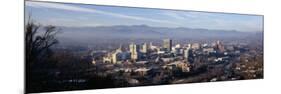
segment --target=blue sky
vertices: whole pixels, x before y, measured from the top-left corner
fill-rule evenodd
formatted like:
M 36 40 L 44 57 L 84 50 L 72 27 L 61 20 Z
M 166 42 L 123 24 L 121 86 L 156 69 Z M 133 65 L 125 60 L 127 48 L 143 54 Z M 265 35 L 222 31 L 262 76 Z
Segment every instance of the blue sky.
M 99 6 L 94 5 L 72 4 L 55 3 L 45 2 L 36 2 L 26 1 L 26 15 L 31 14 L 33 19 L 37 22 L 43 25 L 67 26 L 76 27 L 101 26 L 124 25 L 146 25 L 158 27 L 179 27 L 198 28 L 213 29 L 234 30 L 246 32 L 250 32 L 263 31 L 263 20 L 262 16 L 250 15 L 229 14 L 223 13 L 215 13 L 201 12 L 187 11 L 165 10 L 154 9 L 136 8 L 121 7 Z

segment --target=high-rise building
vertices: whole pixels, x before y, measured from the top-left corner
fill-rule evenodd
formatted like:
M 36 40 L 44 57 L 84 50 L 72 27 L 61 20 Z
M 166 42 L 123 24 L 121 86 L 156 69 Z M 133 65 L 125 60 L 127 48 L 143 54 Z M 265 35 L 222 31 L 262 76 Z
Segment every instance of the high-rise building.
M 117 63 L 117 52 L 114 53 L 113 52 L 111 58 L 112 56 L 112 63 L 115 64 Z
M 148 47 L 146 43 L 145 42 L 142 46 L 141 52 L 143 53 L 147 53 L 147 51 Z
M 139 49 L 139 45 L 137 45 L 133 43 L 129 45 L 129 47 L 131 55 L 131 59 L 133 60 L 137 60 L 138 58 L 138 54 L 140 47 Z
M 183 53 L 184 59 L 188 59 L 189 53 L 189 48 L 185 49 L 184 50 L 184 55 Z
M 172 40 L 170 39 L 164 39 L 163 42 L 163 48 L 164 48 L 168 51 L 170 52 L 172 49 Z
M 148 49 L 152 49 L 153 44 L 152 43 L 151 41 L 148 46 Z
M 215 49 L 221 52 L 224 52 L 225 50 L 224 46 L 223 45 L 220 41 L 216 41 Z
M 122 51 L 122 47 L 120 44 L 120 47 L 114 51 L 111 55 L 111 60 L 112 58 L 111 63 L 116 64 L 118 60 L 119 62 L 121 59 L 121 55 L 123 52 Z
M 150 42 L 148 49 L 153 50 L 155 50 L 157 47 L 152 44 L 154 43 Z

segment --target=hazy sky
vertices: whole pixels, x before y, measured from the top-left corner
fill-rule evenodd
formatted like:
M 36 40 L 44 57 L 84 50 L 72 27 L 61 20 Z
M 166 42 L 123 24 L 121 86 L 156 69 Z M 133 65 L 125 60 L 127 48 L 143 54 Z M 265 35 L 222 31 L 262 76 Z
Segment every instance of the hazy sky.
M 163 10 L 155 9 L 133 8 L 121 7 L 99 6 L 94 5 L 72 4 L 54 3 L 40 2 L 36 2 L 26 1 L 26 15 L 31 14 L 33 19 L 37 22 L 43 25 L 69 26 L 81 27 L 88 26 L 100 26 L 123 25 L 141 25 L 143 24 L 151 26 L 162 27 L 178 27 L 199 28 L 212 29 L 235 30 L 249 32 L 262 31 L 263 25 L 263 21 L 262 16 L 248 15 L 229 14 L 221 13 L 211 13 L 203 12 L 185 11 Z

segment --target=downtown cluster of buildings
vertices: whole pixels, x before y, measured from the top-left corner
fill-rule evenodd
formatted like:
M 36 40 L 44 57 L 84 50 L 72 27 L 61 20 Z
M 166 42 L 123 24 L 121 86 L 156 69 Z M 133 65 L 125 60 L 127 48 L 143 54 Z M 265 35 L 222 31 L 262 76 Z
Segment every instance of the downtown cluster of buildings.
M 137 44 L 133 43 L 129 44 L 128 49 L 124 49 L 127 48 L 121 46 L 113 51 L 109 52 L 104 56 L 102 58 L 102 63 L 109 64 L 145 64 L 149 66 L 147 67 L 140 67 L 134 68 L 134 71 L 141 72 L 141 73 L 146 72 L 153 68 L 153 64 L 156 64 L 158 69 L 159 69 L 159 65 L 161 68 L 167 69 L 174 70 L 174 69 L 179 70 L 182 72 L 188 72 L 192 69 L 190 64 L 194 62 L 194 56 L 199 53 L 218 53 L 218 52 L 222 53 L 226 50 L 220 41 L 215 42 L 211 45 L 205 44 L 196 43 L 183 45 L 179 44 L 177 44 L 173 46 L 172 40 L 170 39 L 163 39 L 163 43 L 162 46 L 154 46 L 151 41 L 148 45 L 147 43 Z M 217 58 L 216 60 L 221 62 L 223 58 Z M 96 60 L 93 60 L 92 63 L 96 65 Z M 120 68 L 124 71 L 127 69 Z M 132 70 L 132 68 L 129 69 Z M 197 51 L 200 50 L 199 52 Z
M 154 46 L 151 41 L 149 44 L 145 43 L 139 45 L 134 43 L 131 43 L 128 48 L 130 49 L 127 51 L 121 46 L 117 49 L 116 50 L 109 53 L 104 57 L 103 58 L 103 62 L 106 63 L 119 64 L 123 62 L 129 62 L 133 63 L 133 62 L 137 63 L 149 61 L 149 59 L 152 58 L 148 56 L 153 56 L 157 55 L 157 57 L 164 56 L 162 55 L 180 54 L 180 53 L 183 54 L 179 51 L 184 51 L 184 55 L 185 58 L 189 57 L 188 56 L 188 52 L 190 48 L 191 47 L 180 47 L 180 44 L 179 44 L 174 47 L 172 45 L 172 40 L 170 39 L 164 39 L 163 42 L 163 46 L 161 47 Z M 165 57 L 164 60 L 166 60 Z
M 154 61 L 158 61 L 160 59 L 165 62 L 170 61 L 176 57 L 186 61 L 187 63 L 188 61 L 189 55 L 194 51 L 202 48 L 202 51 L 205 52 L 209 53 L 214 52 L 223 52 L 226 50 L 220 41 L 218 41 L 210 46 L 207 44 L 202 44 L 196 43 L 183 45 L 179 44 L 176 44 L 174 47 L 172 44 L 172 40 L 170 39 L 164 39 L 163 41 L 163 45 L 159 47 L 160 46 L 154 46 L 151 41 L 149 44 L 145 43 L 140 44 L 140 45 L 133 43 L 130 44 L 128 48 L 129 48 L 129 50 L 123 49 L 125 48 L 121 46 L 117 49 L 113 51 L 106 54 L 103 58 L 103 62 L 105 63 L 120 64 L 125 62 L 136 63 L 141 63 L 151 61 L 151 58 L 156 57 Z M 95 63 L 95 61 L 92 62 Z
M 199 43 L 181 44 L 173 43 L 173 40 L 169 39 L 163 39 L 162 43 L 155 46 L 152 42 L 148 43 L 140 43 L 142 44 L 131 43 L 126 46 L 120 46 L 119 48 L 106 52 L 103 54 L 93 55 L 100 58 L 98 59 L 93 59 L 92 63 L 98 66 L 97 72 L 101 75 L 115 75 L 113 79 L 125 80 L 132 85 L 136 84 L 137 85 L 148 83 L 154 83 L 155 79 L 161 79 L 156 81 L 156 83 L 164 83 L 168 81 L 173 81 L 173 77 L 190 73 L 195 73 L 201 71 L 202 65 L 212 66 L 216 69 L 215 67 L 219 68 L 223 68 L 231 62 L 238 62 L 241 54 L 249 52 L 247 45 L 241 44 L 237 44 L 234 42 L 229 42 L 226 44 L 224 44 L 220 41 L 216 41 L 212 43 Z M 220 78 L 214 78 L 217 79 L 222 79 Z M 224 69 L 229 69 L 228 67 Z

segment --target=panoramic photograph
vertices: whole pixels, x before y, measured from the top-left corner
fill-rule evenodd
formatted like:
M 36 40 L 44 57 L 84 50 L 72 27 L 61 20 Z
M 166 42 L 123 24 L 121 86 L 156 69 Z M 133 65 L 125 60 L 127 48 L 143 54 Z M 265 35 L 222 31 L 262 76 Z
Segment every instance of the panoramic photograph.
M 145 8 L 114 6 L 87 4 L 32 1 L 25 1 L 24 29 L 25 55 L 25 92 L 30 93 L 49 92 L 96 89 L 132 87 L 197 83 L 257 79 L 264 79 L 264 42 L 263 15 L 227 13 L 180 10 Z

